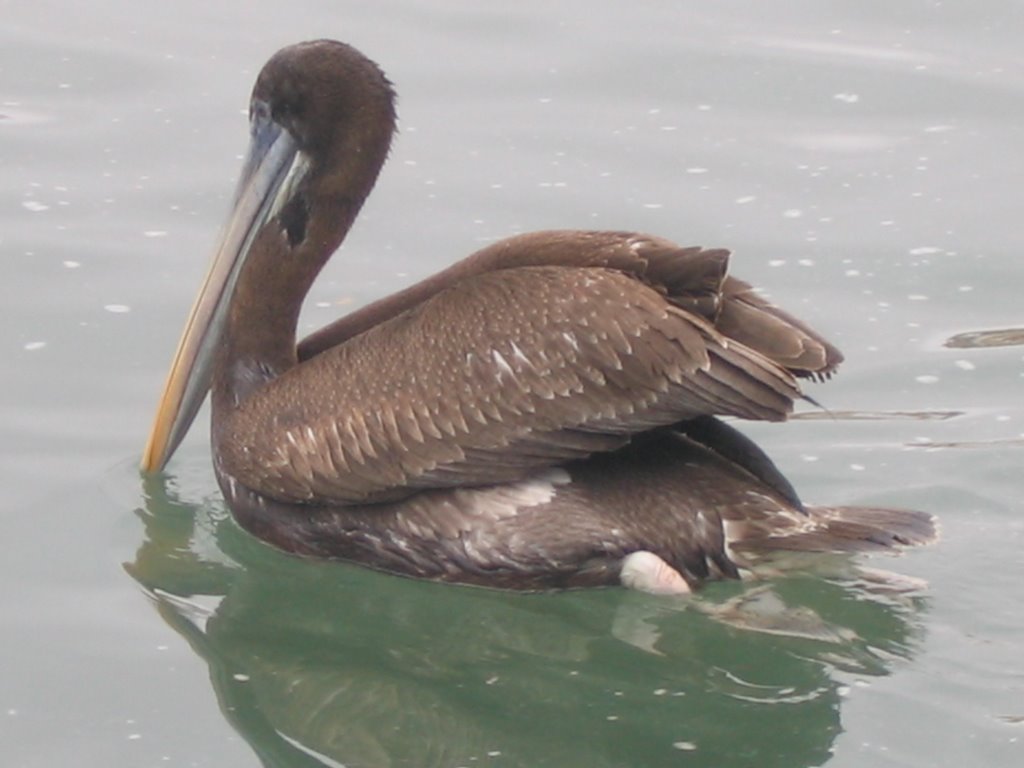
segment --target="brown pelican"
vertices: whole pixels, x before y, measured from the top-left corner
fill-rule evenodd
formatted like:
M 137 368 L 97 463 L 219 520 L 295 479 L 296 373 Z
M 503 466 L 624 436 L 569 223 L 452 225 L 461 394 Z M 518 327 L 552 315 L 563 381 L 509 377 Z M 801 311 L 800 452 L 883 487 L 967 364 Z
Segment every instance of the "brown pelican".
M 212 388 L 212 444 L 216 476 L 238 524 L 278 548 L 301 555 L 350 560 L 398 574 L 517 589 L 623 584 L 655 592 L 685 592 L 707 578 L 737 578 L 746 553 L 765 548 L 851 550 L 917 543 L 932 536 L 931 517 L 911 512 L 806 506 L 761 449 L 715 416 L 784 421 L 801 393 L 796 377 L 828 378 L 843 358 L 837 349 L 800 321 L 758 296 L 749 285 L 726 274 L 729 253 L 629 232 L 547 230 L 498 241 L 428 279 L 365 307 L 297 343 L 296 326 L 302 301 L 319 270 L 344 239 L 386 159 L 395 126 L 394 91 L 379 67 L 347 44 L 323 40 L 286 47 L 271 58 L 257 78 L 250 105 L 251 141 L 229 220 L 178 347 L 143 460 L 147 472 L 164 468 Z

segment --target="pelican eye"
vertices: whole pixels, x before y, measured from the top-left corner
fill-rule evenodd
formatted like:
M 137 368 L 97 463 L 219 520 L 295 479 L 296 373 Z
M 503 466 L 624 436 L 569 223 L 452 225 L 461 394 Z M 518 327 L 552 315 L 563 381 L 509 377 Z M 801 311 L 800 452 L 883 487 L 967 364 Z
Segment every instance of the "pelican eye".
M 295 134 L 306 113 L 305 100 L 295 93 L 287 96 L 280 96 L 274 99 L 270 106 L 270 112 L 273 119 L 279 124 L 287 127 Z

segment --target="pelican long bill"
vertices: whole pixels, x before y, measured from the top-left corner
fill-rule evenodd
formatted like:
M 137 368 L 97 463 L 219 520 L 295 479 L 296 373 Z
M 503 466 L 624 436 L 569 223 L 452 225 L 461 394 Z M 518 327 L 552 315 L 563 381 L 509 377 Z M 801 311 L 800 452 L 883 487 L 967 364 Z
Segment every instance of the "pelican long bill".
M 222 335 L 235 284 L 256 235 L 264 224 L 278 212 L 307 166 L 304 156 L 291 133 L 272 118 L 266 103 L 254 102 L 251 117 L 251 141 L 237 186 L 233 205 L 199 292 L 189 314 L 170 368 L 143 454 L 141 468 L 148 473 L 162 470 L 186 435 L 210 388 L 213 360 Z

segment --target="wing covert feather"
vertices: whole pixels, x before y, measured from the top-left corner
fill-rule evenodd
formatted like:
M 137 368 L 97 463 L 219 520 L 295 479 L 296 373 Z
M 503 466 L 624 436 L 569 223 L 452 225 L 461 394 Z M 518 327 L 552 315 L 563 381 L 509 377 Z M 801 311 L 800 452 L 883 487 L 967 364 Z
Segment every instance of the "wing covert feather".
M 799 391 L 790 372 L 716 330 L 710 320 L 675 303 L 661 291 L 620 270 L 588 267 L 530 266 L 475 274 L 340 345 L 309 358 L 256 392 L 232 413 L 220 461 L 256 491 L 283 501 L 350 504 L 400 499 L 424 488 L 513 482 L 542 467 L 621 447 L 634 434 L 706 413 L 774 420 L 784 419 Z

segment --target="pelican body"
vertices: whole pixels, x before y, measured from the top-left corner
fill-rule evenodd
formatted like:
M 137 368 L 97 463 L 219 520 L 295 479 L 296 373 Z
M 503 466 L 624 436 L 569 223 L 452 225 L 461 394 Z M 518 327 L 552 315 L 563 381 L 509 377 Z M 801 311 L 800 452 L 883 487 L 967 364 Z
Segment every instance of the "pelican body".
M 251 140 L 231 212 L 175 357 L 142 463 L 145 471 L 161 471 L 190 426 L 207 392 L 212 392 L 212 450 L 218 483 L 238 524 L 262 540 L 298 555 L 349 560 L 403 575 L 507 588 L 534 589 L 621 584 L 654 592 L 686 592 L 708 578 L 738 578 L 744 553 L 766 548 L 863 549 L 926 541 L 933 533 L 929 516 L 909 512 L 807 506 L 761 450 L 718 416 L 781 422 L 802 395 L 797 378 L 827 379 L 843 359 L 839 351 L 806 325 L 758 296 L 748 284 L 727 275 L 728 251 L 679 246 L 662 238 L 628 232 L 547 230 L 498 241 L 430 278 L 357 311 L 296 343 L 300 305 L 319 270 L 344 239 L 385 162 L 396 124 L 394 91 L 379 67 L 347 44 L 322 40 L 287 47 L 271 57 L 256 81 L 250 107 Z

